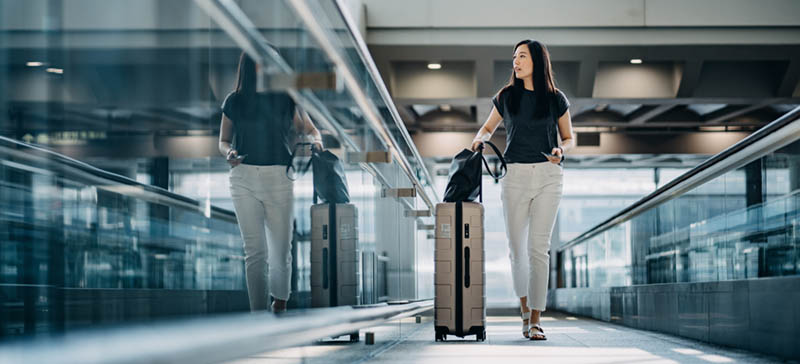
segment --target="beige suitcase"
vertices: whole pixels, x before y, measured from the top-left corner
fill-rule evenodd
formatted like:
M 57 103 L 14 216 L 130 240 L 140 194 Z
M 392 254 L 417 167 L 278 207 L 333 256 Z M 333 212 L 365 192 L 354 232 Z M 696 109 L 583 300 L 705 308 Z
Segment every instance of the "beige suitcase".
M 486 337 L 485 324 L 485 284 L 484 233 L 484 209 L 480 203 L 472 202 L 437 203 L 435 215 L 436 228 L 435 235 L 435 341 L 445 341 L 448 334 L 460 337 L 475 335 L 478 341 L 484 341 Z
M 354 204 L 332 204 L 324 203 L 311 206 L 311 289 L 312 307 L 326 307 L 361 304 L 362 283 L 361 274 L 361 253 L 358 248 L 357 209 Z

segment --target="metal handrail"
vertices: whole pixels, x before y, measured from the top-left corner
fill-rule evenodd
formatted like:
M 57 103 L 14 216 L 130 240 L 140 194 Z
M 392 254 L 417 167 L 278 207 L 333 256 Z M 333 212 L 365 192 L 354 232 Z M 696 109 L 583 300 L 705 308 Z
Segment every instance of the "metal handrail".
M 302 98 L 299 98 L 302 103 L 299 103 L 302 108 L 311 114 L 314 119 L 326 125 L 328 130 L 333 130 L 346 145 L 354 152 L 361 152 L 361 148 L 357 145 L 336 120 L 324 107 L 319 99 L 312 93 L 308 92 L 304 92 Z M 369 173 L 378 180 L 383 187 L 389 189 L 393 188 L 384 175 L 374 165 L 363 162 L 359 164 L 361 168 Z M 400 203 L 404 205 L 409 210 L 415 209 L 407 200 L 399 199 Z
M 357 25 L 348 12 L 347 7 L 342 0 L 336 0 L 337 7 L 357 47 L 357 52 L 365 66 L 371 77 L 375 81 L 377 90 L 387 107 L 391 115 L 396 126 L 401 132 L 406 140 L 410 141 L 412 140 L 405 126 L 394 102 L 386 86 L 363 38 L 358 35 Z M 419 161 L 423 160 L 414 143 L 409 142 L 408 145 L 415 159 Z M 425 178 L 432 184 L 433 180 L 427 168 L 422 168 Z M 431 189 L 435 199 L 439 201 L 438 195 L 434 189 Z
M 213 218 L 217 218 L 231 222 L 236 223 L 235 212 L 214 206 L 207 207 L 205 203 L 174 193 L 159 187 L 143 184 L 133 179 L 97 168 L 86 163 L 33 144 L 26 143 L 0 136 L 0 146 L 5 148 L 8 153 L 18 160 L 36 164 L 48 163 L 47 167 L 50 172 L 59 168 L 63 171 L 85 178 L 96 187 L 102 189 L 151 202 L 198 212 Z
M 295 72 L 275 50 L 267 45 L 266 41 L 257 31 L 255 27 L 241 10 L 236 3 L 230 0 L 194 0 L 197 4 L 207 12 L 229 35 L 233 40 L 259 64 L 276 66 L 278 72 L 291 77 Z M 342 141 L 357 153 L 360 149 L 344 132 L 339 123 L 322 108 L 318 104 L 318 100 L 307 92 L 303 92 L 290 86 L 287 92 L 294 101 L 318 120 L 330 126 L 330 129 L 337 133 Z M 400 165 L 432 212 L 433 206 L 426 192 L 413 172 L 408 162 L 395 146 L 396 142 L 380 123 L 380 119 L 373 119 L 368 117 L 369 124 L 382 142 L 398 160 Z M 392 188 L 386 179 L 375 168 L 364 163 L 359 163 L 365 170 L 377 178 L 382 185 L 387 188 Z M 365 105 L 359 104 L 366 115 L 370 115 L 370 108 L 364 109 Z M 413 209 L 409 202 L 400 200 L 409 209 Z M 357 87 L 359 93 L 363 95 L 363 90 Z M 337 64 L 337 69 L 341 70 L 341 66 Z M 413 145 L 409 137 L 407 141 Z
M 563 251 L 636 216 L 655 206 L 677 197 L 690 190 L 731 170 L 745 165 L 793 142 L 800 139 L 800 107 L 797 107 L 740 141 L 708 159 L 696 167 L 688 171 L 601 223 L 560 247 L 558 251 Z
M 361 329 L 375 326 L 385 322 L 423 313 L 433 308 L 433 299 L 397 304 L 379 304 L 361 308 L 348 306 L 291 311 L 279 317 L 267 312 L 227 314 L 206 318 L 123 326 L 105 329 L 93 329 L 46 337 L 18 340 L 0 345 L 0 363 L 33 364 L 45 363 L 54 364 L 79 364 L 186 363 L 198 364 L 223 362 L 256 354 L 309 343 L 316 340 L 356 332 Z
M 391 154 L 400 161 L 401 167 L 419 193 L 432 214 L 434 210 L 434 206 L 418 178 L 412 169 L 405 155 L 400 152 L 398 143 L 383 125 L 375 104 L 371 101 L 362 88 L 352 70 L 334 45 L 335 36 L 326 31 L 319 23 L 314 13 L 305 0 L 287 0 L 306 27 L 341 75 L 345 85 L 356 103 L 364 113 L 368 124 L 387 146 Z M 411 145 L 414 145 L 410 138 L 406 141 Z M 415 154 L 415 158 L 420 157 Z

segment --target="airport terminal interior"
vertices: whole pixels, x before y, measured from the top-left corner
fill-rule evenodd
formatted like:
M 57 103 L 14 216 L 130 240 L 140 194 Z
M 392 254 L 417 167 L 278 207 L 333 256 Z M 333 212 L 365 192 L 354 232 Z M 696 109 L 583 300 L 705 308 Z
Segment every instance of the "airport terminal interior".
M 517 363 L 764 363 L 800 360 L 800 1 L 785 0 L 0 0 L 0 363 Z M 560 162 L 520 159 L 520 147 L 546 131 L 558 143 L 536 153 L 564 153 Z M 487 119 L 498 123 L 488 140 L 498 147 L 471 150 Z M 521 200 L 525 190 L 524 231 L 509 221 Z M 561 103 L 545 105 L 548 70 Z M 525 331 L 519 291 L 529 292 L 524 311 L 535 308 Z M 525 119 L 523 111 L 540 107 L 555 116 Z M 458 189 L 469 189 L 468 198 L 452 198 Z M 558 196 L 554 205 L 542 205 L 546 196 Z

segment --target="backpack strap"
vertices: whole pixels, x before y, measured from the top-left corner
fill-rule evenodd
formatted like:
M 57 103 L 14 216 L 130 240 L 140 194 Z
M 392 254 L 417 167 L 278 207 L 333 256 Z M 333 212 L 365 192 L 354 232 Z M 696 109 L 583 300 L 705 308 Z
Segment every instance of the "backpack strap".
M 502 154 L 499 150 L 495 144 L 489 141 L 485 141 L 484 144 L 488 144 L 493 150 L 499 159 L 501 163 L 500 171 L 492 172 L 485 157 L 481 154 L 484 165 L 491 176 L 497 181 L 503 178 L 507 173 L 507 165 L 505 160 Z
M 293 163 L 295 156 L 296 158 L 297 152 L 299 147 L 313 145 L 313 143 L 297 143 L 293 148 L 289 164 L 287 165 L 285 173 L 288 179 L 293 181 L 297 180 L 290 175 L 290 170 L 295 169 Z M 310 158 L 309 161 L 303 166 L 302 166 L 300 170 L 295 170 L 295 175 L 297 176 L 305 174 L 310 168 L 312 162 Z

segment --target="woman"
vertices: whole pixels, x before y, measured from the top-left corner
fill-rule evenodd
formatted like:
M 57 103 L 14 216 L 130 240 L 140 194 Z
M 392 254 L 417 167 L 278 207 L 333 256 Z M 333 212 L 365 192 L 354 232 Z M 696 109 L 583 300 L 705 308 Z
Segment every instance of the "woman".
M 293 183 L 286 175 L 286 166 L 291 163 L 291 151 L 292 129 L 313 136 L 315 148 L 322 149 L 321 135 L 311 122 L 307 114 L 298 108 L 285 92 L 256 92 L 256 80 L 259 67 L 250 57 L 243 53 L 240 58 L 236 88 L 223 102 L 223 113 L 220 130 L 219 149 L 232 167 L 230 174 L 230 189 L 236 214 L 244 244 L 246 278 L 251 311 L 267 310 L 267 282 L 273 299 L 272 312 L 284 311 L 290 295 L 291 271 L 291 252 L 293 205 Z
M 472 149 L 477 150 L 481 143 L 489 139 L 498 126 L 501 120 L 505 123 L 507 144 L 504 156 L 508 163 L 508 174 L 502 181 L 502 201 L 510 252 L 514 290 L 520 300 L 523 323 L 523 335 L 532 340 L 547 340 L 540 323 L 540 313 L 545 310 L 549 267 L 549 243 L 563 189 L 563 173 L 561 165 L 564 152 L 574 146 L 568 100 L 563 93 L 555 88 L 548 52 L 542 43 L 532 40 L 523 40 L 514 47 L 513 68 L 509 83 L 492 99 L 494 106 L 488 118 L 473 141 Z

